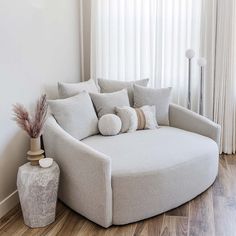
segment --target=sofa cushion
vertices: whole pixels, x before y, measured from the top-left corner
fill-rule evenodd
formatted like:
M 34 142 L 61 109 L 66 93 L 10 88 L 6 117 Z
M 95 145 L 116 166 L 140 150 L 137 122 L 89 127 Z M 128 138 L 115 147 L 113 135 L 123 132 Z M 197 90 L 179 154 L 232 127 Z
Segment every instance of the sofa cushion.
M 99 118 L 106 114 L 115 114 L 115 107 L 120 106 L 130 106 L 127 91 L 128 90 L 124 89 L 119 91 L 111 93 L 90 93 L 90 96 L 96 109 Z
M 131 133 L 124 133 L 116 136 L 108 137 L 97 135 L 84 139 L 83 142 L 97 150 L 111 157 L 112 161 L 112 175 L 121 174 L 136 173 L 162 169 L 165 168 L 169 168 L 178 165 L 202 156 L 212 150 L 212 147 L 217 149 L 216 143 L 212 140 L 204 136 L 194 133 L 171 127 L 166 126 L 155 130 L 142 130 Z
M 155 105 L 156 107 L 156 115 L 157 123 L 160 125 L 169 125 L 169 106 L 171 95 L 171 88 L 164 88 L 158 89 L 150 88 L 146 88 L 142 86 L 134 85 L 134 106 L 136 107 L 140 107 L 146 105 Z
M 100 88 L 102 93 L 109 93 L 118 91 L 123 89 L 127 89 L 130 103 L 131 106 L 133 106 L 133 85 L 135 84 L 146 87 L 149 81 L 149 79 L 145 79 L 133 81 L 122 81 L 114 80 L 102 79 L 98 79 L 98 84 Z
M 62 98 L 67 98 L 75 95 L 83 91 L 85 91 L 89 93 L 98 93 L 99 91 L 99 90 L 93 79 L 90 79 L 90 80 L 82 82 L 76 83 L 70 83 L 58 82 L 58 88 L 59 98 L 64 99 Z
M 75 96 L 68 98 L 64 99 L 50 100 L 48 102 L 52 113 L 56 120 L 62 128 L 75 138 L 80 140 L 87 137 L 98 133 L 98 119 L 95 112 L 91 99 L 87 92 L 82 92 Z

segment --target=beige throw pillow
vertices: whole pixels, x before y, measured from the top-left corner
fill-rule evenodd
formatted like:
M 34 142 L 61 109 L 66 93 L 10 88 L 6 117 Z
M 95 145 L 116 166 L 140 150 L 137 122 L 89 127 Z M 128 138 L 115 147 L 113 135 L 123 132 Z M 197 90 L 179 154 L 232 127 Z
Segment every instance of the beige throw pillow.
M 120 117 L 122 124 L 121 133 L 128 132 L 133 132 L 137 130 L 144 129 L 154 129 L 158 128 L 158 125 L 156 121 L 155 106 L 145 106 L 138 108 L 133 108 L 128 106 L 125 106 L 121 107 L 116 107 L 116 115 Z

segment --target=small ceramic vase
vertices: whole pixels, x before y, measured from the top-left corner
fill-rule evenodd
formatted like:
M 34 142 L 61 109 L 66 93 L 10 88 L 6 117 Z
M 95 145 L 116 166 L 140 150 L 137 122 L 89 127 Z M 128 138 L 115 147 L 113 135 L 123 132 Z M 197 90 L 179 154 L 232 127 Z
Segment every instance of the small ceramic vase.
M 44 150 L 41 149 L 41 144 L 40 137 L 36 138 L 31 138 L 30 141 L 30 149 L 27 153 L 28 157 L 26 158 L 30 161 L 31 165 L 39 165 L 39 160 L 44 158 Z

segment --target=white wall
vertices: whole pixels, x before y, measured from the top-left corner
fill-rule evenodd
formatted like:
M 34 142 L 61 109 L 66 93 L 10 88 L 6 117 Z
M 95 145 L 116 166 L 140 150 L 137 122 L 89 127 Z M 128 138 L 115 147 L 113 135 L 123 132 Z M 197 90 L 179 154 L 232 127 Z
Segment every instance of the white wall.
M 57 81 L 68 81 L 70 82 L 79 81 L 80 74 L 79 65 L 79 0 L 1 0 L 0 3 L 0 106 L 0 217 L 9 207 L 10 202 L 14 202 L 17 198 L 12 199 L 8 201 L 7 197 L 16 190 L 16 176 L 18 167 L 26 161 L 26 152 L 29 147 L 28 138 L 26 134 L 19 129 L 11 119 L 12 113 L 12 104 L 17 102 L 25 104 L 28 108 L 32 106 L 41 93 L 46 92 L 52 98 L 57 97 L 56 86 Z

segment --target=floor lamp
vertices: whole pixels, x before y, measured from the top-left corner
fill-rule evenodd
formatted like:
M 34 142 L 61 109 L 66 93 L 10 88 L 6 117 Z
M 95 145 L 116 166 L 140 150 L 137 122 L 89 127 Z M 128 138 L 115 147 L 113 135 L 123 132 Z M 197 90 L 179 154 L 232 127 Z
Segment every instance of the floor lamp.
M 188 59 L 188 93 L 187 108 L 190 109 L 191 109 L 191 61 L 195 54 L 194 50 L 190 49 L 188 49 L 185 54 Z
M 200 97 L 199 106 L 199 111 L 200 115 L 203 115 L 204 111 L 203 98 L 204 94 L 203 96 L 204 88 L 204 67 L 205 67 L 207 63 L 206 59 L 201 57 L 201 58 L 198 59 L 198 64 L 200 67 L 200 92 L 199 99 Z

